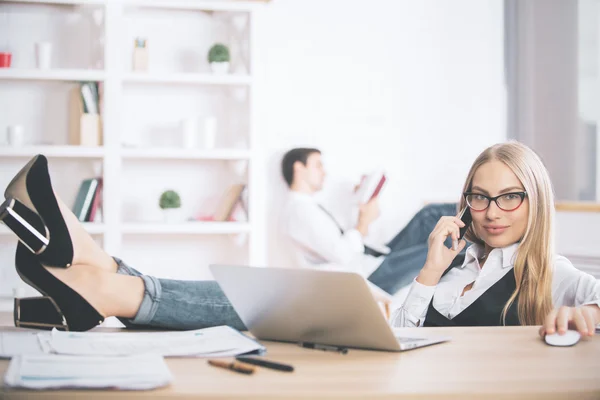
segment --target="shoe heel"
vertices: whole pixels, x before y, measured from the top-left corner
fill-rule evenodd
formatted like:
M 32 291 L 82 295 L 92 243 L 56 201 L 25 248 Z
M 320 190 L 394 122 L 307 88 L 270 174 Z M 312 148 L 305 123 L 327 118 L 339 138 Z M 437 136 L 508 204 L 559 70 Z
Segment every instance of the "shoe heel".
M 49 243 L 49 234 L 43 222 L 39 216 L 28 208 L 18 200 L 9 197 L 5 202 L 0 205 L 0 220 L 15 233 L 21 242 L 33 253 L 37 255 L 43 252 Z
M 63 315 L 55 301 L 47 296 L 42 297 L 15 298 L 14 303 L 14 323 L 16 327 L 52 330 L 54 328 L 68 332 L 69 328 Z

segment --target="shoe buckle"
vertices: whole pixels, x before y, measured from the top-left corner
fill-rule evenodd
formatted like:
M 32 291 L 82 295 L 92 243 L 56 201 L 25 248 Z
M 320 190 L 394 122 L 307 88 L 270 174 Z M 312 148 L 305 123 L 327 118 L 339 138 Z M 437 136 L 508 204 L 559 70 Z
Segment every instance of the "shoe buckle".
M 37 255 L 43 253 L 46 249 L 49 243 L 49 234 L 47 226 L 46 228 L 45 236 L 43 235 L 36 229 L 14 209 L 17 201 L 13 198 L 8 198 L 0 207 L 0 221 L 9 216 L 23 228 L 30 232 L 40 243 L 40 248 L 36 251 L 24 240 L 18 235 L 19 239 L 28 249 L 28 250 Z

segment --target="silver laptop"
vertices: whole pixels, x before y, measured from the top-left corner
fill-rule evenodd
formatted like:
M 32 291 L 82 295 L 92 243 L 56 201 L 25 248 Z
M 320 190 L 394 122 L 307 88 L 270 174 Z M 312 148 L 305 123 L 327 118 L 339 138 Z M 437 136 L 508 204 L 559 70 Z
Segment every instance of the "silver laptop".
M 381 310 L 374 299 L 364 278 L 354 273 L 313 270 L 309 269 L 265 268 L 242 266 L 220 265 L 211 265 L 210 270 L 248 329 L 257 339 L 291 342 L 302 342 L 345 347 L 392 351 L 403 351 L 447 341 L 449 337 L 432 337 L 412 335 L 408 337 L 397 335 L 387 322 Z

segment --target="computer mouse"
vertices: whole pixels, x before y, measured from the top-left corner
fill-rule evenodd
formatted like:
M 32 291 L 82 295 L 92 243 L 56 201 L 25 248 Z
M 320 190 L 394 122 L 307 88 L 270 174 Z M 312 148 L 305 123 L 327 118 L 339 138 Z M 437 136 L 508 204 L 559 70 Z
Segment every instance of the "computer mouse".
M 547 344 L 554 346 L 573 346 L 579 341 L 581 336 L 579 332 L 574 330 L 567 330 L 564 334 L 560 334 L 557 332 L 553 334 L 546 334 L 544 339 Z

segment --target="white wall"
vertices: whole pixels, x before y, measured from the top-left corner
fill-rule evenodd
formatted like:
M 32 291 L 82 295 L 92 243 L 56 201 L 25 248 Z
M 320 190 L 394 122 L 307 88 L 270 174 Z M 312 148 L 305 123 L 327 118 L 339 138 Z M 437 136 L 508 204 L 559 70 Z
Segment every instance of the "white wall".
M 503 2 L 499 0 L 464 0 L 388 1 L 384 0 L 360 1 L 276 0 L 261 11 L 256 28 L 258 52 L 256 67 L 257 82 L 258 134 L 261 139 L 268 194 L 265 210 L 268 221 L 268 252 L 271 263 L 279 261 L 275 231 L 278 205 L 281 201 L 284 188 L 279 171 L 281 152 L 293 146 L 308 145 L 322 149 L 329 174 L 324 201 L 340 216 L 345 209 L 337 209 L 328 195 L 349 189 L 362 173 L 379 166 L 387 170 L 390 180 L 381 197 L 382 216 L 374 229 L 376 238 L 387 240 L 427 201 L 456 201 L 469 166 L 480 151 L 489 145 L 505 139 L 505 96 L 503 68 Z

